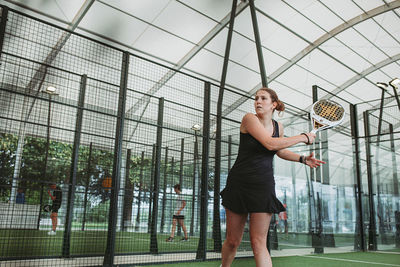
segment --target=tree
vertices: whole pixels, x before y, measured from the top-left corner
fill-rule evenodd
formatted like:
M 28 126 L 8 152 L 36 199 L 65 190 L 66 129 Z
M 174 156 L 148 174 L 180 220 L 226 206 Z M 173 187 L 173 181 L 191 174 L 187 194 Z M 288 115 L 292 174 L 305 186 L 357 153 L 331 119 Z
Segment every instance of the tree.
M 16 157 L 16 151 L 17 147 L 18 139 L 15 135 L 3 133 L 0 133 L 0 201 L 4 201 L 8 200 L 11 186 L 12 184 L 12 180 L 14 168 Z

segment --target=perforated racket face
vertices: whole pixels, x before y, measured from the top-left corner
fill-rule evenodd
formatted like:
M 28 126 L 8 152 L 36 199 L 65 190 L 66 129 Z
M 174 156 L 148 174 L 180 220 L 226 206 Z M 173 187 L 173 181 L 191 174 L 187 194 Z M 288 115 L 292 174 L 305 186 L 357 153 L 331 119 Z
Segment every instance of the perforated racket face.
M 331 122 L 336 122 L 342 120 L 345 112 L 344 111 L 343 107 L 339 105 L 339 104 L 332 101 L 326 100 L 320 100 L 314 105 L 313 110 L 315 114 Z
M 43 207 L 43 211 L 48 212 L 51 210 L 51 206 L 49 205 L 44 205 Z

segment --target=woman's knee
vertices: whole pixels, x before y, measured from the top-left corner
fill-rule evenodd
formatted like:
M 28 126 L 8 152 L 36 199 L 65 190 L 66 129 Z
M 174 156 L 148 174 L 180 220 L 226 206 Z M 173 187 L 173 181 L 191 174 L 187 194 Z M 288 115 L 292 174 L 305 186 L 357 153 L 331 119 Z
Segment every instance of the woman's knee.
M 241 238 L 231 238 L 227 237 L 226 241 L 225 239 L 225 243 L 229 248 L 234 249 L 238 249 L 236 248 L 240 245 L 241 241 Z
M 252 250 L 265 249 L 266 247 L 267 237 L 265 236 L 251 236 L 250 239 L 251 247 L 254 249 Z

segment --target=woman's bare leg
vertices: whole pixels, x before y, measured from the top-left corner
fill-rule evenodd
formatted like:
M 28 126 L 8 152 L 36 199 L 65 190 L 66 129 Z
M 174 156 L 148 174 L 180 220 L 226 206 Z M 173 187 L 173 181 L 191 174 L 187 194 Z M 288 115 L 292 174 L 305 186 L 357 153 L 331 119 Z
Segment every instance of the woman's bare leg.
M 271 220 L 272 214 L 270 213 L 250 213 L 250 239 L 256 264 L 257 267 L 272 267 L 272 263 L 271 258 L 266 245 L 269 226 Z
M 52 224 L 52 230 L 55 231 L 56 231 L 58 221 L 57 218 L 58 213 L 52 212 L 50 218 L 51 216 Z
M 178 220 L 174 219 L 172 221 L 172 226 L 171 233 L 170 237 L 174 238 L 175 231 L 176 227 L 176 223 L 177 221 Z
M 222 250 L 222 267 L 229 267 L 234 259 L 238 246 L 240 245 L 244 229 L 244 226 L 247 218 L 247 214 L 238 214 L 233 212 L 226 208 L 226 239 L 223 245 Z
M 184 235 L 185 239 L 188 239 L 187 231 L 185 225 L 184 226 L 184 221 L 183 219 L 179 219 L 178 222 L 181 226 L 183 231 L 184 231 Z

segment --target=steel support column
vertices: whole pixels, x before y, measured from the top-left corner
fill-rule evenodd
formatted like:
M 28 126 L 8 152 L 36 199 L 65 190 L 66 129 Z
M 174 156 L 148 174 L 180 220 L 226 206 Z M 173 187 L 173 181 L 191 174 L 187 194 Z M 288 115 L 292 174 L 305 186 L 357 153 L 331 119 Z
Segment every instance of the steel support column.
M 112 180 L 112 184 L 110 200 L 110 204 L 108 224 L 107 242 L 103 265 L 112 267 L 114 263 L 115 247 L 116 230 L 118 215 L 118 198 L 120 187 L 120 173 L 122 165 L 122 152 L 123 136 L 125 117 L 127 86 L 129 67 L 129 53 L 125 52 L 122 58 L 121 75 L 120 84 L 118 105 L 117 122 L 115 135 Z
M 125 231 L 129 225 L 131 227 L 132 210 L 133 209 L 129 208 L 129 213 L 127 212 L 128 208 L 127 209 L 128 205 L 132 205 L 134 194 L 134 186 L 131 181 L 130 179 L 131 159 L 131 149 L 127 149 L 127 153 L 125 167 L 125 180 L 123 204 L 121 226 L 121 231 Z
M 150 235 L 150 253 L 154 254 L 158 254 L 157 235 L 157 230 L 158 208 L 159 195 L 160 175 L 161 158 L 162 140 L 163 120 L 164 104 L 164 98 L 160 98 L 159 101 L 158 108 L 157 131 L 156 143 L 155 150 L 155 160 L 154 173 L 153 196 L 153 203 L 151 224 Z
M 196 255 L 196 259 L 206 260 L 207 238 L 208 207 L 208 187 L 209 169 L 208 165 L 209 161 L 209 154 L 210 114 L 210 88 L 211 86 L 209 82 L 205 82 L 204 91 L 203 118 L 203 126 L 202 149 L 201 186 L 200 213 L 200 237 L 199 241 Z
M 152 149 L 152 155 L 151 168 L 150 180 L 149 189 L 149 201 L 148 220 L 148 233 L 151 233 L 152 212 L 152 204 L 154 192 L 154 187 L 153 189 L 154 181 L 154 175 L 155 167 L 154 169 L 155 164 L 156 150 L 156 146 L 157 145 L 153 144 Z
M 364 225 L 363 213 L 362 200 L 362 183 L 361 168 L 360 164 L 361 162 L 360 158 L 359 135 L 357 113 L 357 106 L 350 103 L 350 111 L 351 131 L 353 140 L 354 152 L 353 161 L 354 159 L 355 179 L 355 185 L 356 183 L 355 190 L 356 188 L 355 194 L 356 204 L 357 208 L 355 240 L 354 249 L 357 250 L 365 251 L 365 239 L 364 232 L 365 234 Z
M 370 141 L 370 137 L 369 116 L 368 111 L 363 111 L 364 123 L 365 140 L 366 152 L 366 159 L 368 183 L 368 188 L 369 210 L 369 222 L 368 237 L 369 235 L 368 242 L 368 250 L 377 251 L 376 228 L 375 214 L 374 201 L 373 185 L 372 168 L 371 155 Z
M 258 59 L 262 84 L 263 88 L 268 86 L 266 73 L 263 56 L 261 41 L 259 33 L 256 11 L 254 3 L 254 0 L 249 0 L 250 11 L 252 20 L 252 23 L 254 34 L 256 46 Z
M 140 230 L 140 226 L 141 206 L 142 199 L 143 181 L 144 179 L 143 174 L 144 164 L 145 158 L 144 160 L 145 154 L 144 150 L 143 152 L 142 150 L 141 156 L 141 160 L 139 178 L 139 184 L 138 188 L 139 192 L 138 193 L 137 212 L 135 226 L 135 231 L 139 231 Z
M 397 170 L 397 165 L 395 149 L 394 136 L 393 125 L 391 124 L 389 124 L 390 142 L 390 149 L 392 156 L 392 161 L 393 179 L 393 195 L 397 197 L 399 196 L 399 184 Z
M 162 207 L 161 214 L 160 229 L 160 233 L 164 233 L 165 219 L 166 201 L 167 195 L 166 190 L 167 192 L 168 172 L 167 173 L 168 165 L 168 152 L 169 150 L 167 146 L 165 149 L 164 167 L 163 174 L 163 182 L 162 189 L 163 187 L 162 194 Z
M 8 7 L 3 5 L 1 5 L 1 9 L 2 9 L 1 13 L 0 32 L 0 57 L 1 57 L 3 49 L 4 39 L 5 35 L 6 25 L 8 17 Z
M 217 115 L 216 130 L 215 147 L 214 188 L 214 199 L 213 226 L 214 252 L 221 252 L 222 246 L 221 236 L 220 215 L 220 187 L 221 165 L 222 127 L 222 111 L 223 97 L 225 86 L 228 65 L 233 32 L 235 18 L 236 14 L 237 0 L 233 0 L 228 33 L 225 51 L 224 61 L 223 68 L 221 76 L 221 80 L 217 105 Z
M 62 251 L 62 257 L 70 257 L 71 225 L 72 227 L 73 214 L 75 195 L 76 179 L 78 166 L 79 152 L 80 141 L 83 116 L 83 109 L 85 100 L 85 96 L 87 76 L 83 75 L 81 77 L 79 99 L 76 118 L 74 141 L 72 155 L 72 161 L 71 166 L 70 179 L 68 189 L 67 207 L 66 216 L 64 227 L 64 233 Z

